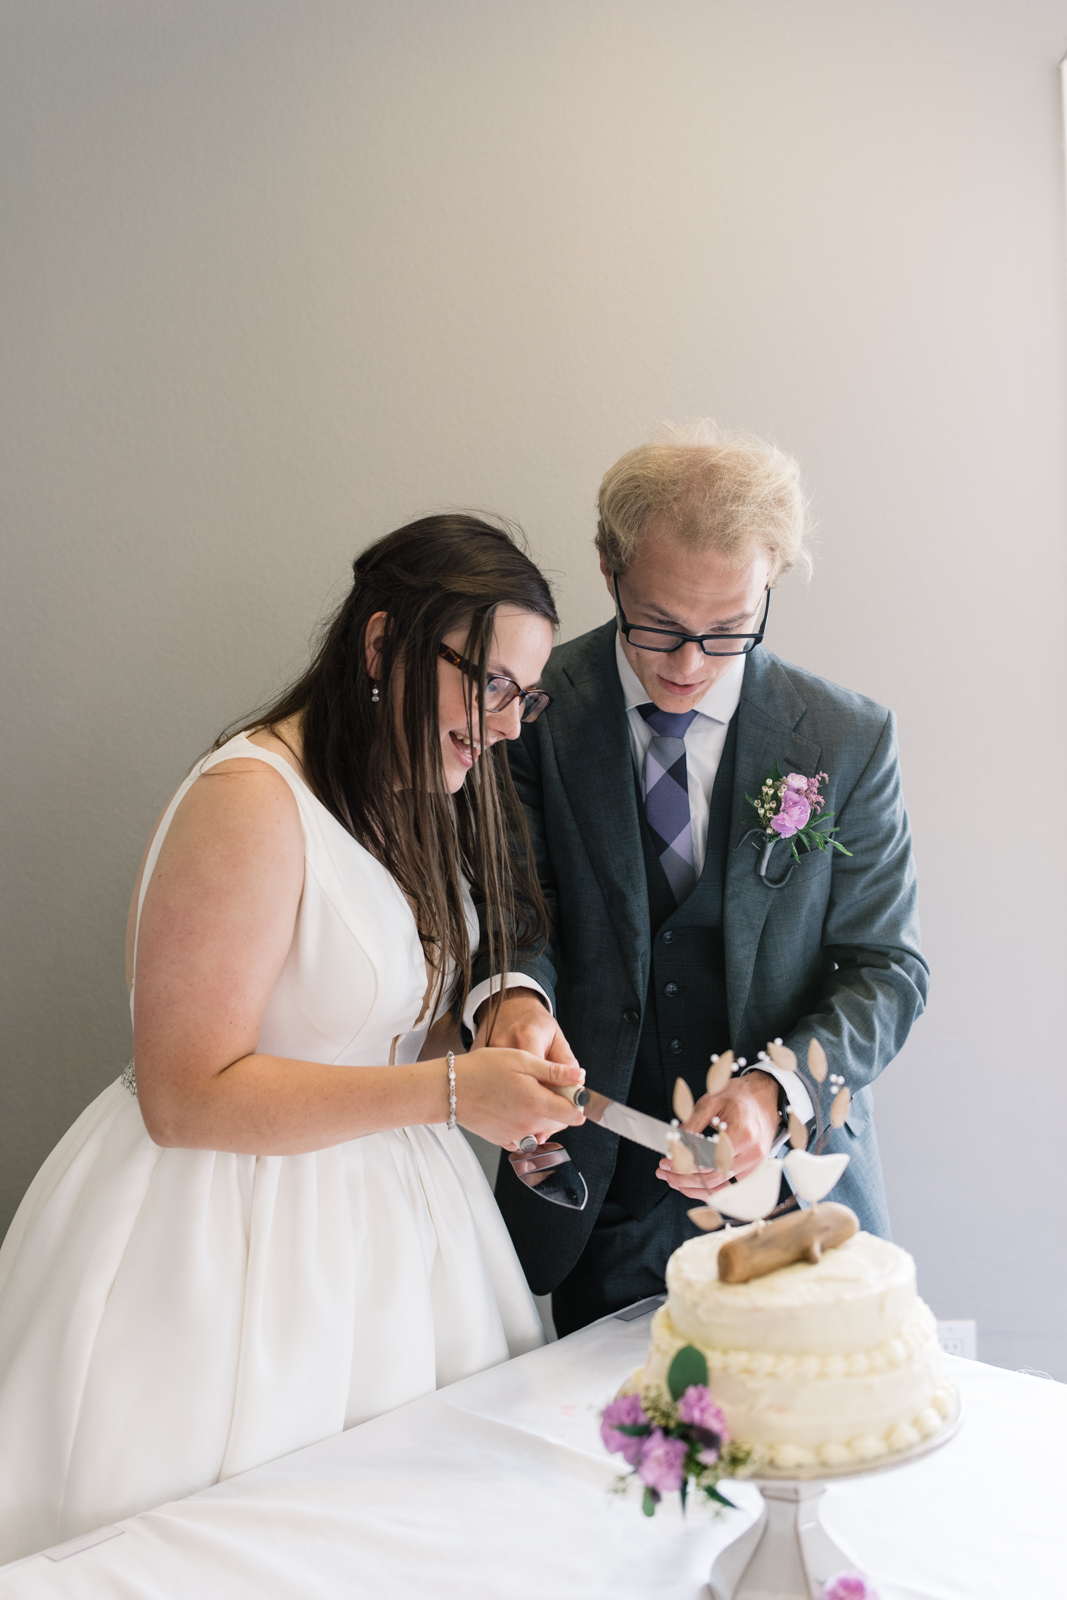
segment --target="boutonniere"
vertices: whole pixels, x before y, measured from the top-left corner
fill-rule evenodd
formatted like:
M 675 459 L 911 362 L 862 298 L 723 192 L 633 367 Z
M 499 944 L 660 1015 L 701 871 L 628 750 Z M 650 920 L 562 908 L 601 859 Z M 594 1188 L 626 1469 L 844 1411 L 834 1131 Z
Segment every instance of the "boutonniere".
M 824 811 L 825 800 L 819 791 L 829 776 L 823 771 L 810 778 L 798 773 L 783 774 L 776 763 L 762 784 L 757 797 L 745 796 L 759 817 L 759 827 L 749 830 L 744 839 L 755 837 L 756 848 L 763 846 L 758 873 L 768 887 L 781 888 L 801 859 L 796 841 L 803 843 L 806 851 L 833 849 L 847 856 L 852 855 L 834 836 L 838 830 L 831 825 L 834 813 Z M 772 850 L 779 839 L 787 840 L 794 860 L 784 877 L 775 882 L 766 877 Z

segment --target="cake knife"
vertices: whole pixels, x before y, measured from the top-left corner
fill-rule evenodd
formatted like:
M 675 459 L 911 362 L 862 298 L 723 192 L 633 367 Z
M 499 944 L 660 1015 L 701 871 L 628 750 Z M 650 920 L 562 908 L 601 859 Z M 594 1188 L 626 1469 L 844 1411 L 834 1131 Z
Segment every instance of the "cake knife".
M 698 1167 L 715 1170 L 717 1147 L 713 1140 L 614 1101 L 596 1091 L 583 1087 L 573 1102 L 584 1110 L 587 1118 L 622 1137 L 665 1155 L 669 1155 L 672 1140 L 680 1139 L 690 1151 Z
M 616 1102 L 592 1089 L 580 1085 L 555 1090 L 585 1112 L 588 1119 L 616 1134 L 665 1156 L 669 1155 L 672 1141 L 679 1138 L 691 1153 L 698 1167 L 716 1170 L 716 1145 L 714 1141 Z M 508 1157 L 518 1179 L 542 1198 L 572 1209 L 583 1210 L 588 1198 L 584 1179 L 571 1162 L 565 1148 L 557 1143 L 538 1146 L 531 1139 Z

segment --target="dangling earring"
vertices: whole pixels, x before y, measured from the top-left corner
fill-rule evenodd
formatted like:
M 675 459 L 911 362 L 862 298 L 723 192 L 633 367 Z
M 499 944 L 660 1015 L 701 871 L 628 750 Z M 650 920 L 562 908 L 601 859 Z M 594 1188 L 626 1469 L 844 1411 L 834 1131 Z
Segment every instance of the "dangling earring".
M 372 689 L 371 702 L 378 705 L 380 698 L 378 684 L 375 682 Z

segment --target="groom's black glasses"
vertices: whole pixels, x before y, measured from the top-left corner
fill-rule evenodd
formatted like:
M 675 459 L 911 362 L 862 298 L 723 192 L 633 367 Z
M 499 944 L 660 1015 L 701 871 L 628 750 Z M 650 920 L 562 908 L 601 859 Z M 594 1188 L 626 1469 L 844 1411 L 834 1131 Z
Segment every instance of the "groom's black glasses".
M 523 690 L 515 680 L 501 674 L 492 674 L 486 676 L 485 691 L 485 713 L 490 714 L 501 712 L 517 698 L 523 703 L 519 719 L 524 723 L 532 723 L 550 705 L 552 697 L 546 692 L 539 690 Z M 443 643 L 439 648 L 438 654 L 444 660 L 461 671 L 476 684 L 479 674 L 476 666 Z
M 620 598 L 617 577 L 613 573 L 613 581 L 619 629 L 628 643 L 638 649 L 659 653 L 673 653 L 687 643 L 697 643 L 705 655 L 714 656 L 738 655 L 751 652 L 763 640 L 769 612 L 770 588 L 766 592 L 766 599 L 759 631 L 754 634 L 735 634 L 718 632 L 699 635 L 689 635 L 678 631 L 631 624 L 627 621 Z

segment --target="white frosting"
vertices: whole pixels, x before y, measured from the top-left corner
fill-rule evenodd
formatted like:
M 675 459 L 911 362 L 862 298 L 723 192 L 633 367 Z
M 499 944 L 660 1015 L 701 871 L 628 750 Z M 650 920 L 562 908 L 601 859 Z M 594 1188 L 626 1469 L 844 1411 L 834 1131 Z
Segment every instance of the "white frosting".
M 672 1318 L 677 1331 L 699 1347 L 819 1355 L 865 1351 L 894 1337 L 906 1323 L 916 1304 L 915 1263 L 907 1253 L 885 1240 L 860 1232 L 840 1246 L 826 1251 L 819 1263 L 798 1262 L 746 1283 L 728 1285 L 718 1279 L 718 1252 L 727 1237 L 738 1237 L 732 1229 L 730 1234 L 704 1235 L 686 1242 L 669 1259 L 666 1278 Z
M 731 1350 L 703 1347 L 710 1376 L 720 1374 L 807 1381 L 878 1375 L 911 1364 L 915 1358 L 933 1339 L 936 1344 L 936 1322 L 928 1307 L 916 1297 L 911 1317 L 898 1334 L 868 1350 L 818 1355 L 803 1353 L 777 1353 L 739 1349 Z M 652 1342 L 649 1361 L 660 1355 L 666 1363 L 663 1377 L 676 1351 L 689 1341 L 681 1335 L 673 1322 L 670 1309 L 664 1305 L 656 1314 L 652 1326 Z
M 733 1438 L 753 1447 L 762 1461 L 781 1469 L 861 1463 L 905 1450 L 942 1428 L 952 1402 L 945 1382 L 933 1315 L 916 1295 L 914 1263 L 905 1251 L 862 1232 L 815 1263 L 797 1263 L 743 1284 L 722 1284 L 716 1273 L 722 1234 L 689 1241 L 673 1254 L 667 1268 L 668 1302 L 653 1318 L 651 1348 L 637 1386 L 662 1389 L 677 1349 L 690 1342 L 701 1348 L 708 1362 L 708 1382 Z

